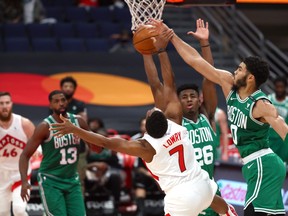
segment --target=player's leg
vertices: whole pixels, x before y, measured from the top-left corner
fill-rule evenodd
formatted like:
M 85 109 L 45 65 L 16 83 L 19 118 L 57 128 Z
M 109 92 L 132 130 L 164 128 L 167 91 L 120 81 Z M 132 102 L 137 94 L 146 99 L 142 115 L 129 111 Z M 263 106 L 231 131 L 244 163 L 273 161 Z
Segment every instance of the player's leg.
M 237 216 L 236 210 L 235 210 L 233 206 L 227 203 L 226 202 L 223 198 L 217 195 L 215 195 L 212 202 L 210 206 L 215 212 L 219 213 L 219 215 L 228 216 Z
M 210 204 L 210 207 L 202 211 L 200 215 L 199 213 L 199 216 L 219 216 L 219 214 L 213 210 L 213 207 L 212 209 Z M 221 194 L 219 188 L 219 186 L 216 193 L 216 195 L 221 196 Z
M 202 178 L 200 177 L 189 182 L 175 186 L 167 192 L 165 198 L 164 197 L 165 214 L 169 214 L 172 216 L 178 216 L 185 215 L 196 216 L 210 205 L 216 192 L 217 186 L 215 182 L 215 186 L 212 186 L 211 181 L 207 174 L 207 178 Z
M 65 195 L 66 207 L 67 215 L 72 216 L 84 216 L 86 215 L 85 206 L 82 194 L 80 183 L 77 179 L 74 178 L 70 180 L 70 183 L 68 183 L 67 182 L 65 190 L 67 191 L 66 197 Z
M 38 173 L 38 178 L 39 190 L 41 199 L 46 215 L 60 216 L 67 215 L 66 211 L 66 207 L 63 190 L 62 191 L 61 184 L 56 180 L 51 178 L 40 173 Z M 80 187 L 79 185 L 79 189 L 80 191 Z
M 21 191 L 21 186 L 16 183 L 18 185 L 13 189 L 12 198 L 12 207 L 14 216 L 28 216 L 28 213 L 26 212 L 27 202 L 24 202 L 21 197 L 20 195 Z
M 14 182 L 11 188 L 12 194 L 12 208 L 14 216 L 28 216 L 28 213 L 26 212 L 27 202 L 24 202 L 21 197 L 20 195 L 21 193 L 21 179 L 19 171 L 14 171 L 12 172 L 11 173 L 11 180 L 12 178 Z
M 5 216 L 10 215 L 11 205 L 12 197 L 11 186 L 12 184 L 10 178 L 10 172 L 4 170 L 0 170 L 1 174 L 0 181 L 0 216 Z
M 2 187 L 1 182 L 2 182 L 0 179 L 0 201 L 1 199 L 0 204 L 0 216 L 5 216 L 10 215 L 11 206 L 12 194 L 10 189 L 6 188 L 6 189 Z

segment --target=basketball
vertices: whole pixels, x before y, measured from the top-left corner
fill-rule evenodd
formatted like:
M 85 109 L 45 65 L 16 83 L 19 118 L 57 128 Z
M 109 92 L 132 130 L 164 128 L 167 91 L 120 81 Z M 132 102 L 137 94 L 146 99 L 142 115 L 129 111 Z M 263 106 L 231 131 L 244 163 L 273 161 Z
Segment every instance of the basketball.
M 153 41 L 151 38 L 151 37 L 155 37 L 159 35 L 155 32 L 149 32 L 152 30 L 153 26 L 151 25 L 142 25 L 144 26 L 140 26 L 136 31 L 133 36 L 133 43 L 134 47 L 139 53 L 144 54 L 153 54 L 157 52 L 156 48 L 154 46 Z

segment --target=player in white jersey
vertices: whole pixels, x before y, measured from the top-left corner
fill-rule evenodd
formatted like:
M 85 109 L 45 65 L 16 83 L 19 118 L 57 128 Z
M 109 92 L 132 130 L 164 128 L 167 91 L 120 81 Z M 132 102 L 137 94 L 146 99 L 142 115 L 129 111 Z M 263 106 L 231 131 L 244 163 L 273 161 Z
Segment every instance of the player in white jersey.
M 151 88 L 155 103 L 155 107 L 147 112 L 146 119 L 146 132 L 143 138 L 136 140 L 127 140 L 119 138 L 108 138 L 98 134 L 75 128 L 67 119 L 61 116 L 63 123 L 56 123 L 51 125 L 51 130 L 56 130 L 55 136 L 61 136 L 65 134 L 72 133 L 89 142 L 115 151 L 124 153 L 142 158 L 146 164 L 154 178 L 155 178 L 166 195 L 164 201 L 164 210 L 166 216 L 195 216 L 210 205 L 217 212 L 222 215 L 237 215 L 231 212 L 231 210 L 223 199 L 215 195 L 217 187 L 216 183 L 209 179 L 207 172 L 202 170 L 193 156 L 194 152 L 193 146 L 188 139 L 188 134 L 187 129 L 181 126 L 182 118 L 182 108 L 176 92 L 174 77 L 168 56 L 165 50 L 168 41 L 159 41 L 155 45 L 159 50 L 158 55 L 160 62 L 162 71 L 163 84 L 159 81 L 157 70 L 152 55 L 143 55 L 146 74 Z M 166 31 L 167 36 L 172 35 L 173 31 Z
M 0 216 L 5 216 L 10 215 L 11 207 L 11 200 L 12 202 L 12 207 L 14 216 L 28 216 L 26 211 L 26 207 L 27 203 L 22 201 L 20 194 L 21 189 L 20 186 L 21 186 L 20 175 L 18 165 L 20 155 L 26 145 L 27 141 L 32 135 L 35 128 L 32 122 L 28 119 L 16 114 L 12 113 L 13 102 L 12 102 L 10 92 L 0 92 L 0 174 Z

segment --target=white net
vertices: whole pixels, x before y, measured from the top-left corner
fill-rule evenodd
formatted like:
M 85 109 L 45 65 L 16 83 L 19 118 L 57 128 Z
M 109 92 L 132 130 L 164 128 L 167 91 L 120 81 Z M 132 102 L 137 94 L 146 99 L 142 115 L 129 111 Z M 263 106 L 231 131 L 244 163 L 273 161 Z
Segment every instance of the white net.
M 153 18 L 159 20 L 161 19 L 164 7 L 166 0 L 125 0 L 129 8 L 131 15 L 132 19 L 131 21 L 132 25 L 131 29 L 132 31 L 137 29 L 137 27 L 141 24 L 145 24 L 151 18 Z

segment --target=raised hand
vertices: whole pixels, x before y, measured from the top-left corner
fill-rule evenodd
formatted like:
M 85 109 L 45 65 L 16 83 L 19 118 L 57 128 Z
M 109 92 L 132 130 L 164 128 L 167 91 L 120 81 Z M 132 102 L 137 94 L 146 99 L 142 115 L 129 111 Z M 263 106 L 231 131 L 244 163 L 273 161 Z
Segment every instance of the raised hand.
M 156 37 L 152 37 L 153 43 L 157 51 L 160 52 L 166 50 L 166 48 L 170 40 L 173 36 L 174 32 L 172 29 L 169 29 L 165 31 L 161 34 Z
M 158 20 L 151 18 L 147 24 L 153 25 L 155 28 L 155 30 L 159 35 L 164 32 L 170 29 L 169 28 L 163 21 L 164 20 Z
M 201 19 L 198 19 L 196 22 L 196 30 L 195 32 L 191 31 L 190 31 L 186 34 L 191 35 L 195 38 L 200 41 L 207 41 L 209 38 L 209 26 L 208 22 L 204 23 L 205 22 Z
M 55 123 L 51 124 L 50 128 L 49 129 L 49 130 L 54 131 L 56 131 L 57 132 L 53 134 L 53 136 L 60 137 L 62 136 L 73 132 L 73 130 L 76 126 L 72 124 L 69 120 L 70 119 L 65 118 L 61 113 L 60 115 L 60 119 L 64 122 L 62 123 Z

